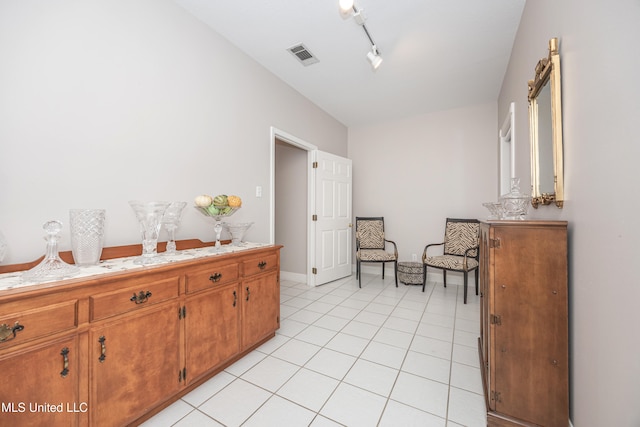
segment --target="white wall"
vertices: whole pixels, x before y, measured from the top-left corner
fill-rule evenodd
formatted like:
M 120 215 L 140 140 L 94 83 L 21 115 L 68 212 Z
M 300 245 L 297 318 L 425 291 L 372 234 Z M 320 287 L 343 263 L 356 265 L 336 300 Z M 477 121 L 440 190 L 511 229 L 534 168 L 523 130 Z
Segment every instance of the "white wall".
M 347 129 L 170 0 L 108 0 L 85 2 L 70 0 L 0 1 L 0 228 L 9 242 L 6 264 L 29 261 L 44 253 L 42 223 L 53 218 L 68 223 L 68 209 L 96 207 L 107 208 L 106 246 L 140 243 L 137 221 L 127 201 L 132 199 L 151 200 L 182 200 L 190 203 L 197 194 L 237 194 L 244 198 L 244 206 L 231 220 L 255 222 L 246 239 L 266 242 L 269 238 L 270 125 L 317 145 L 321 150 L 346 155 Z M 211 221 L 188 207 L 176 238 L 215 239 Z M 69 250 L 68 227 L 63 232 L 62 250 Z M 255 198 L 255 186 L 263 186 L 263 198 Z
M 496 200 L 498 191 L 498 125 L 496 104 L 486 104 L 410 117 L 405 119 L 381 123 L 375 125 L 349 128 L 348 156 L 353 160 L 353 216 L 384 216 L 386 237 L 397 242 L 400 260 L 409 260 L 414 252 L 420 260 L 425 244 L 442 242 L 446 217 L 486 219 L 488 213 L 481 203 Z
M 638 42 L 640 38 L 640 2 L 636 0 L 621 0 L 614 2 L 566 0 L 538 0 L 527 2 L 499 99 L 499 118 L 505 114 L 511 101 L 516 101 L 516 136 L 519 142 L 528 141 L 526 82 L 534 76 L 534 65 L 547 54 L 548 39 L 558 37 L 560 41 L 563 105 L 565 204 L 562 210 L 550 205 L 532 212 L 534 218 L 569 220 L 570 359 L 571 417 L 575 427 L 605 426 L 634 427 L 640 426 L 640 335 L 637 330 L 640 320 L 640 294 L 634 260 L 635 248 L 640 238 L 640 230 L 637 225 L 638 160 L 640 156 L 638 137 L 638 119 L 640 115 L 640 98 Z M 529 184 L 529 151 L 517 150 L 517 168 Z

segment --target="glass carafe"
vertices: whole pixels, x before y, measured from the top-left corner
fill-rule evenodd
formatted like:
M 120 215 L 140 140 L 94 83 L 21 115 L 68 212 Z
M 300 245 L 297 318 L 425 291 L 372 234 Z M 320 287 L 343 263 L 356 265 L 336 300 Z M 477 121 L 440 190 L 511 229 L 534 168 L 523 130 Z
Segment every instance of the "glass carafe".
M 80 272 L 79 267 L 67 263 L 62 260 L 59 255 L 58 242 L 60 238 L 59 234 L 62 228 L 62 223 L 54 220 L 46 222 L 43 226 L 46 233 L 45 239 L 47 242 L 45 256 L 43 260 L 35 267 L 22 273 L 22 280 L 30 282 L 40 282 L 58 280 L 76 275 Z

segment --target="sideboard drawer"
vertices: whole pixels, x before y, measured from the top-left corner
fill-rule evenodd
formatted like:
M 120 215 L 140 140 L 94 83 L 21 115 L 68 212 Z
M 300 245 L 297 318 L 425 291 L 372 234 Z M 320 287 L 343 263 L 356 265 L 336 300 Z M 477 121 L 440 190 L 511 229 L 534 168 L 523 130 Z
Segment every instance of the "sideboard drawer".
M 186 292 L 191 293 L 216 286 L 224 285 L 236 281 L 238 278 L 238 263 L 216 264 L 214 263 L 203 269 L 199 269 L 186 274 Z
M 90 297 L 91 321 L 98 320 L 165 301 L 179 296 L 179 277 L 175 276 L 170 278 L 147 283 L 143 283 L 109 292 L 98 294 Z
M 245 277 L 257 274 L 275 269 L 277 266 L 278 255 L 270 254 L 259 257 L 252 258 L 243 262 L 243 269 Z
M 0 316 L 1 335 L 3 340 L 0 344 L 0 349 L 30 340 L 73 329 L 77 327 L 77 299 L 63 302 L 46 306 L 39 306 L 32 309 Z

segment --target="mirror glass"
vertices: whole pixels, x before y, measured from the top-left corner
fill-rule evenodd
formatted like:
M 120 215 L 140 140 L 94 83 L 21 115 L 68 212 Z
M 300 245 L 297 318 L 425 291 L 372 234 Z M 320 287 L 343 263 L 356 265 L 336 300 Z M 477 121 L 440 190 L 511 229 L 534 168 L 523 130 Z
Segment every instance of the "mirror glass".
M 545 193 L 550 194 L 555 192 L 554 184 L 553 155 L 553 142 L 552 125 L 550 84 L 548 80 L 540 91 L 536 99 L 538 115 L 538 153 L 539 175 L 539 181 L 538 185 L 540 193 Z
M 534 79 L 528 82 L 529 90 L 529 109 L 531 146 L 532 202 L 533 207 L 554 203 L 561 208 L 564 200 L 563 191 L 562 124 L 561 103 L 560 64 L 557 38 L 549 41 L 549 56 L 540 60 L 536 66 Z

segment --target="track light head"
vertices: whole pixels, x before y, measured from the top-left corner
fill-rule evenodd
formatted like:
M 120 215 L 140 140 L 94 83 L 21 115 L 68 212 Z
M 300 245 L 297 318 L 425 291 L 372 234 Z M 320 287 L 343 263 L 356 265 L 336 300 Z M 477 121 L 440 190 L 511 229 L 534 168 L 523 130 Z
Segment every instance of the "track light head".
M 344 13 L 349 12 L 353 10 L 354 2 L 354 0 L 339 0 L 339 4 L 340 10 Z
M 372 50 L 367 53 L 367 58 L 371 64 L 372 68 L 375 70 L 380 66 L 383 60 L 382 59 L 379 54 L 375 45 L 372 45 Z

